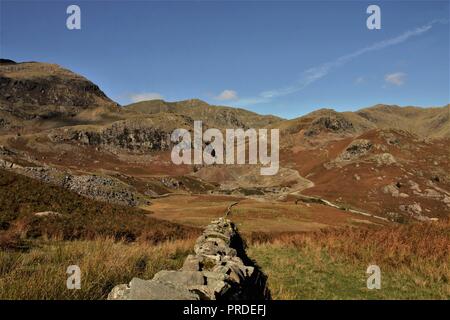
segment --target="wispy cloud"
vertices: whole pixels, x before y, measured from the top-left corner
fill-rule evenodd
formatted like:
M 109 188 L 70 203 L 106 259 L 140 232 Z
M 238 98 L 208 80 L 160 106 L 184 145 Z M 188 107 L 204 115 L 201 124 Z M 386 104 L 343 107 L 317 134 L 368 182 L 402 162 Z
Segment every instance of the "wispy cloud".
M 234 100 L 238 99 L 238 96 L 236 91 L 227 89 L 227 90 L 222 91 L 220 94 L 214 97 L 217 100 L 223 101 L 230 100 Z
M 384 49 L 404 42 L 411 38 L 419 36 L 427 32 L 437 23 L 446 24 L 448 20 L 434 20 L 426 24 L 405 32 L 395 37 L 378 42 L 355 51 L 330 61 L 303 71 L 299 80 L 295 83 L 289 86 L 282 88 L 260 92 L 256 97 L 244 98 L 237 101 L 241 105 L 248 105 L 267 102 L 274 98 L 291 94 L 302 90 L 316 81 L 323 78 L 335 69 L 340 67 L 365 54 L 368 53 Z
M 394 85 L 399 86 L 403 85 L 406 79 L 406 74 L 401 72 L 395 72 L 397 73 L 393 73 L 385 75 L 385 79 L 384 77 L 386 83 Z
M 148 92 L 144 93 L 137 93 L 131 94 L 129 95 L 129 99 L 133 102 L 135 102 L 151 100 L 163 99 L 164 98 L 161 94 L 154 92 Z
M 361 84 L 365 83 L 366 82 L 366 78 L 364 76 L 360 76 L 356 78 L 354 82 L 354 83 L 358 85 Z

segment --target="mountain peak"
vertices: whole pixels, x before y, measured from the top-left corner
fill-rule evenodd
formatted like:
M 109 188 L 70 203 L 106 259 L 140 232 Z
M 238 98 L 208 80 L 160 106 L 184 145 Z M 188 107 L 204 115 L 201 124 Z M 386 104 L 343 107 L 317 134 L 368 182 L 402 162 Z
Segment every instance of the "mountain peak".
M 14 61 L 9 59 L 6 59 L 0 58 L 0 65 L 5 65 L 18 64 Z
M 211 106 L 208 103 L 200 99 L 196 98 L 192 98 L 192 99 L 183 100 L 176 103 L 182 104 L 184 105 L 193 107 L 198 106 Z
M 102 92 L 99 87 L 84 77 L 54 64 L 35 62 L 29 62 L 17 63 L 11 60 L 3 59 L 0 65 L 0 104 L 18 109 L 25 107 L 55 106 L 72 108 L 77 107 L 82 109 L 110 105 L 117 105 Z

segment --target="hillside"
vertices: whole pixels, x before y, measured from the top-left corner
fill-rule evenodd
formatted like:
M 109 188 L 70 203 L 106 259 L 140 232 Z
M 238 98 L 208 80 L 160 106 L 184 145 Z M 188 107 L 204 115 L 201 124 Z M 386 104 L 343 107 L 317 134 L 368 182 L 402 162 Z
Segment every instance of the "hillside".
M 91 122 L 100 116 L 107 118 L 109 113 L 119 112 L 118 105 L 106 96 L 98 86 L 80 75 L 54 64 L 31 62 L 17 63 L 11 60 L 1 59 L 0 64 L 0 131 L 17 131 L 24 128 L 69 125 L 79 122 Z
M 187 116 L 193 120 L 201 120 L 206 123 L 211 127 L 222 128 L 236 128 L 234 127 L 248 128 L 255 127 L 255 128 L 267 126 L 278 122 L 283 119 L 270 115 L 262 115 L 242 109 L 238 108 L 211 105 L 199 99 L 191 99 L 177 102 L 168 102 L 161 100 L 142 101 L 125 106 L 126 109 L 145 114 L 154 114 L 164 112 Z
M 0 249 L 11 248 L 27 244 L 31 240 L 42 237 L 60 237 L 65 240 L 84 239 L 94 239 L 98 237 L 109 237 L 133 241 L 140 237 L 144 237 L 149 241 L 159 242 L 169 239 L 182 239 L 197 234 L 197 230 L 172 223 L 159 220 L 148 216 L 148 212 L 134 208 L 91 200 L 63 188 L 51 185 L 20 175 L 0 169 Z
M 174 102 L 151 100 L 120 107 L 103 93 L 99 87 L 83 77 L 53 64 L 0 60 L 0 298 L 71 298 L 104 299 L 115 283 L 127 283 L 135 276 L 149 279 L 162 269 L 180 269 L 183 261 L 190 252 L 199 230 L 226 212 L 249 243 L 249 253 L 269 276 L 268 283 L 275 298 L 448 298 L 444 261 L 448 258 L 448 222 L 450 210 L 450 155 L 449 105 L 438 108 L 426 108 L 379 105 L 354 112 L 338 112 L 332 109 L 320 109 L 301 117 L 287 120 L 231 107 L 212 105 L 197 99 Z M 171 132 L 178 127 L 192 130 L 193 120 L 202 120 L 205 128 L 267 128 L 280 129 L 279 171 L 273 176 L 260 176 L 260 165 L 175 165 L 171 159 Z M 363 270 L 375 258 L 384 263 L 383 276 L 393 282 L 379 295 L 361 289 Z M 65 268 L 74 262 L 89 265 L 83 290 L 65 290 Z M 28 259 L 43 259 L 42 269 L 29 273 Z M 402 291 L 404 277 L 411 277 L 418 282 L 409 285 L 411 293 Z M 335 293 L 337 287 L 347 289 Z M 400 263 L 403 272 L 397 273 Z
M 109 199 L 130 205 L 137 205 L 154 201 L 150 197 L 174 193 L 190 194 L 194 192 L 264 199 L 273 207 L 277 201 L 301 192 L 306 195 L 321 197 L 342 207 L 350 207 L 391 219 L 445 217 L 449 193 L 448 163 L 445 137 L 449 137 L 448 106 L 437 108 L 425 108 L 379 105 L 354 112 L 340 112 L 330 109 L 320 109 L 298 118 L 286 120 L 273 116 L 260 115 L 243 109 L 212 105 L 197 99 L 174 102 L 155 100 L 139 102 L 119 108 L 93 83 L 81 76 L 53 64 L 37 63 L 18 63 L 3 60 L 1 66 L 3 86 L 0 91 L 2 134 L 0 138 L 1 158 L 6 161 L 3 166 L 15 172 L 76 190 L 79 194 L 91 196 L 104 201 Z M 259 167 L 237 166 L 175 166 L 170 159 L 171 142 L 170 135 L 175 128 L 192 128 L 193 120 L 202 120 L 205 127 L 232 128 L 268 127 L 281 129 L 280 169 L 276 176 L 264 177 L 257 174 Z M 398 191 L 396 185 L 413 184 L 415 189 Z M 409 175 L 416 174 L 417 178 L 407 179 L 398 173 L 399 169 Z M 13 118 L 18 128 L 5 124 Z M 402 198 L 396 197 L 397 193 L 407 194 Z M 61 177 L 70 176 L 69 182 Z
M 450 138 L 450 105 L 433 108 L 405 107 L 401 107 L 394 105 L 376 105 L 370 108 L 366 108 L 353 112 L 340 112 L 330 109 L 321 109 L 310 113 L 304 116 L 297 118 L 280 122 L 275 125 L 287 133 L 297 133 L 301 131 L 305 136 L 314 136 L 324 132 L 342 134 L 360 134 L 371 129 L 392 129 L 403 130 L 425 138 L 440 138 L 445 137 Z
M 374 124 L 377 128 L 384 129 L 395 129 L 404 130 L 418 135 L 422 137 L 428 137 L 432 138 L 443 137 L 450 137 L 450 104 L 446 106 L 431 108 L 409 107 L 402 107 L 394 105 L 377 105 L 372 107 L 359 110 L 355 114 Z

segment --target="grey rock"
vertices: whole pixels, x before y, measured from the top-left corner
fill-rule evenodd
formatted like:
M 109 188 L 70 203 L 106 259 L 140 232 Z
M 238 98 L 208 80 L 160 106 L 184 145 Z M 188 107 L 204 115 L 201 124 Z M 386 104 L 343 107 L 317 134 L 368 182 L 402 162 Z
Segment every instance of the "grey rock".
M 116 286 L 115 286 L 109 294 L 107 299 L 110 300 L 128 300 L 129 296 L 130 288 L 127 284 L 121 284 Z
M 188 255 L 188 256 L 185 260 L 181 269 L 181 270 L 186 271 L 200 271 L 200 264 L 202 260 L 201 257 L 196 256 L 192 255 Z
M 365 139 L 356 139 L 350 143 L 345 150 L 345 151 L 340 154 L 336 159 L 336 161 L 350 161 L 355 160 L 368 153 L 371 149 L 373 145 L 372 144 L 369 140 Z
M 204 285 L 206 281 L 204 275 L 199 271 L 170 271 L 164 270 L 155 274 L 153 280 L 165 282 L 168 282 L 180 284 L 188 286 Z
M 133 278 L 130 283 L 130 290 L 128 298 L 130 300 L 199 300 L 198 295 L 189 291 L 187 287 L 167 282 L 163 282 L 152 280 L 144 280 L 137 278 Z
M 52 216 L 59 217 L 57 216 L 62 216 L 62 214 L 57 212 L 51 211 L 41 211 L 43 212 L 38 212 L 34 213 L 34 215 L 40 217 Z

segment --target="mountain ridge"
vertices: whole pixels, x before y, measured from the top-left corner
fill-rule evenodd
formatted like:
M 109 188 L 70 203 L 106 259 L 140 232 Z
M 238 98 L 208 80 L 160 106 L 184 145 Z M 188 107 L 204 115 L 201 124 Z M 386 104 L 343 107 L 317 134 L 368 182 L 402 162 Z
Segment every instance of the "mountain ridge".
M 433 138 L 450 137 L 450 104 L 440 107 L 425 107 L 379 104 L 354 111 L 337 111 L 333 109 L 319 109 L 297 118 L 285 119 L 272 115 L 263 115 L 241 108 L 213 105 L 199 99 L 192 99 L 170 102 L 162 100 L 148 100 L 129 104 L 121 107 L 107 96 L 99 87 L 86 78 L 56 64 L 36 62 L 18 62 L 8 59 L 0 59 L 0 129 L 10 130 L 16 128 L 35 126 L 43 129 L 81 124 L 100 123 L 104 124 L 136 117 L 153 117 L 165 114 L 177 114 L 192 120 L 202 120 L 210 127 L 225 128 L 278 127 L 288 133 L 295 133 L 302 130 L 308 136 L 314 136 L 322 132 L 332 132 L 340 134 L 358 134 L 371 129 L 394 129 L 405 130 L 423 137 Z
M 443 217 L 450 204 L 450 177 L 448 173 L 449 106 L 434 108 L 399 107 L 380 104 L 352 112 L 339 112 L 332 109 L 319 109 L 301 117 L 290 119 L 262 115 L 243 109 L 211 105 L 199 99 L 191 99 L 175 102 L 151 100 L 120 107 L 98 90 L 79 93 L 70 80 L 74 78 L 92 89 L 94 84 L 88 80 L 56 65 L 25 62 L 18 70 L 15 63 L 7 62 L 0 66 L 1 76 L 12 80 L 5 80 L 16 100 L 7 98 L 12 95 L 5 85 L 0 91 L 0 159 L 6 169 L 16 172 L 31 172 L 34 178 L 47 182 L 58 181 L 84 195 L 87 190 L 95 190 L 99 199 L 104 200 L 103 194 L 130 195 L 129 203 L 134 203 L 139 199 L 126 191 L 135 188 L 145 201 L 153 202 L 155 198 L 182 193 L 181 197 L 201 193 L 207 203 L 216 196 L 236 195 L 247 199 L 264 198 L 268 206 L 279 205 L 287 200 L 287 207 L 298 204 L 288 202 L 301 193 L 327 200 L 344 208 L 349 206 L 358 211 L 367 212 L 391 219 L 427 219 Z M 280 168 L 276 175 L 268 177 L 258 175 L 259 167 L 246 165 L 175 165 L 171 160 L 172 141 L 171 134 L 177 127 L 192 130 L 194 120 L 202 120 L 204 128 L 257 128 L 280 129 Z M 69 99 L 65 106 L 47 105 L 53 98 L 62 96 L 74 89 L 73 95 L 85 100 L 79 103 Z M 22 85 L 31 82 L 47 91 L 42 93 L 33 86 Z M 104 193 L 98 183 L 106 183 Z M 66 176 L 72 177 L 68 182 Z

